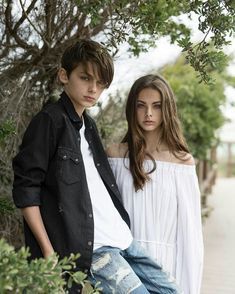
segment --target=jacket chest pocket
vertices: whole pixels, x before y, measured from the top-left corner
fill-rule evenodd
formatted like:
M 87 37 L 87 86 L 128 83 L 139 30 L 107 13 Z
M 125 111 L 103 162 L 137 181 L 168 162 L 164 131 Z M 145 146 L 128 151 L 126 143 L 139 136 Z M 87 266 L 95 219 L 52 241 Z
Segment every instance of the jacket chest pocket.
M 78 153 L 71 150 L 71 149 L 59 147 L 57 152 L 58 158 L 58 165 L 57 174 L 59 179 L 67 184 L 72 184 L 77 182 L 80 181 L 81 177 L 81 163 L 82 159 L 81 154 Z

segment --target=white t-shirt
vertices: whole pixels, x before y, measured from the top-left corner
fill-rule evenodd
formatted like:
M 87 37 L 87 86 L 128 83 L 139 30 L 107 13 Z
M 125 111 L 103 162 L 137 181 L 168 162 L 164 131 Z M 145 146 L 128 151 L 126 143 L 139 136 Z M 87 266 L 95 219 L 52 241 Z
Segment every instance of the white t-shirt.
M 85 168 L 87 182 L 92 204 L 94 221 L 94 243 L 93 250 L 103 246 L 108 246 L 115 247 L 119 248 L 123 250 L 129 247 L 133 239 L 131 232 L 128 226 L 119 213 L 115 207 L 109 194 L 95 166 L 92 154 L 84 135 L 85 129 L 84 122 L 80 131 L 81 141 L 81 151 Z

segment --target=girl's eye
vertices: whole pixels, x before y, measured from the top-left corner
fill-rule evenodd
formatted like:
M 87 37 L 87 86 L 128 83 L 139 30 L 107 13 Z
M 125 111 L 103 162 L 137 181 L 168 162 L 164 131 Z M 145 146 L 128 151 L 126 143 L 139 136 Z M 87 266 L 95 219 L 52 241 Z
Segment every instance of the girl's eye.
M 137 104 L 137 108 L 144 108 L 144 104 L 138 103 Z
M 154 107 L 156 109 L 161 109 L 161 104 L 155 104 Z

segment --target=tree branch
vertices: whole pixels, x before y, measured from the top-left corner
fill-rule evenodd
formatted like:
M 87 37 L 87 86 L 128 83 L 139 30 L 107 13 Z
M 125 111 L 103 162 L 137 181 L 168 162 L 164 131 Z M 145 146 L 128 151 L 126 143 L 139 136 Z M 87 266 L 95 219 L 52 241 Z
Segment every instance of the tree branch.
M 46 46 L 50 47 L 50 45 L 46 39 L 44 38 L 43 34 L 40 34 L 42 33 L 38 30 L 30 19 L 28 15 L 23 6 L 22 0 L 19 0 L 21 7 L 22 10 L 26 17 L 28 21 L 32 27 L 37 33 L 39 35 L 46 45 Z

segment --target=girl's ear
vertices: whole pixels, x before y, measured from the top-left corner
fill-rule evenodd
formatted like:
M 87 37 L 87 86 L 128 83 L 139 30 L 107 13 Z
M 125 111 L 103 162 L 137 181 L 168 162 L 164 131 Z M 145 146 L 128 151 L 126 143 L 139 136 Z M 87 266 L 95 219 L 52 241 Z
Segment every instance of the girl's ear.
M 66 84 L 68 83 L 68 78 L 66 70 L 64 68 L 60 68 L 58 72 L 58 78 L 61 83 L 65 85 Z

